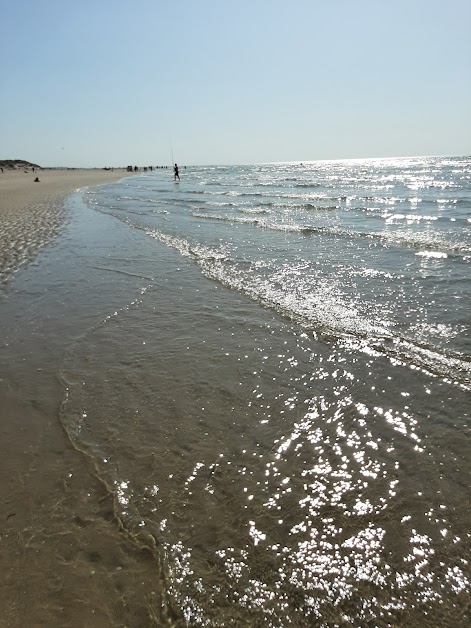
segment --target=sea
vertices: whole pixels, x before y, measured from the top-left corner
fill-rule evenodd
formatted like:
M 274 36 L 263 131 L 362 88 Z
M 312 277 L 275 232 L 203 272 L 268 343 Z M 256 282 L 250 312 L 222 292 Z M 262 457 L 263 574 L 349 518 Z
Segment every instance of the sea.
M 81 189 L 67 198 L 61 228 L 25 262 L 3 274 L 0 303 L 2 384 L 41 407 L 54 386 L 57 401 L 53 421 L 83 464 L 56 475 L 47 508 L 39 509 L 24 541 L 42 553 L 41 578 L 47 581 L 80 569 L 79 583 L 66 592 L 70 600 L 80 598 L 106 626 L 454 626 L 470 626 L 471 440 L 471 158 L 451 156 L 299 162 L 228 166 L 180 166 L 181 182 L 175 182 L 170 168 L 142 171 L 113 184 Z M 44 602 L 45 613 L 61 589 L 57 583 Z M 75 537 L 84 540 L 67 555 Z

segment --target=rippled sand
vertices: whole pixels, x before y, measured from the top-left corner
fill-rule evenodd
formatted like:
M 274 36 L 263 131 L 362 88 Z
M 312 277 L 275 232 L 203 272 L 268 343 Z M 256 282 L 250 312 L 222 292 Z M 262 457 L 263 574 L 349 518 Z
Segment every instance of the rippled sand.
M 107 171 L 100 169 L 90 169 L 27 171 L 21 169 L 0 173 L 0 290 L 4 289 L 11 275 L 25 262 L 32 259 L 37 251 L 46 244 L 57 234 L 63 219 L 63 201 L 67 194 L 81 187 L 113 182 L 127 175 L 126 171 L 120 170 Z M 34 182 L 37 177 L 40 182 Z

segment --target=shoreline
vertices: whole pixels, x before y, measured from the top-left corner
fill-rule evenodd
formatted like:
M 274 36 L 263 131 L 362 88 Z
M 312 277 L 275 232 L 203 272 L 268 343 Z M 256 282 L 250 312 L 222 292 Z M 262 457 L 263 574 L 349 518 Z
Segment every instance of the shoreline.
M 43 334 L 52 330 L 44 322 L 60 320 L 61 312 L 52 308 L 49 319 L 35 303 L 50 300 L 52 292 L 38 288 L 37 295 L 24 293 L 24 277 L 11 281 L 14 273 L 34 261 L 41 249 L 55 240 L 64 223 L 66 198 L 80 188 L 112 183 L 132 174 L 122 170 L 104 171 L 98 170 L 11 172 L 0 174 L 0 315 L 2 331 L 2 354 L 0 362 L 1 453 L 0 458 L 0 499 L 4 507 L 0 534 L 3 550 L 0 556 L 0 624 L 13 627 L 26 625 L 111 626 L 126 610 L 116 597 L 116 586 L 124 587 L 127 569 L 118 572 L 117 565 L 130 566 L 136 551 L 135 543 L 123 535 L 115 518 L 113 498 L 96 474 L 87 457 L 73 446 L 60 421 L 61 404 L 64 397 L 64 387 L 59 378 L 68 344 L 63 345 L 60 332 L 50 350 Z M 148 573 L 148 581 L 153 590 L 159 591 L 158 574 Z M 45 577 L 46 564 L 54 564 L 54 569 Z M 102 600 L 114 600 L 109 609 Z M 37 175 L 41 183 L 33 183 Z
M 134 626 L 226 623 L 262 626 L 268 618 L 278 625 L 372 620 L 421 626 L 427 616 L 444 625 L 461 625 L 469 606 L 466 536 L 470 527 L 466 489 L 471 483 L 471 451 L 465 438 L 469 408 L 466 371 L 467 333 L 466 266 L 455 259 L 423 260 L 416 253 L 448 238 L 469 247 L 461 222 L 468 197 L 467 162 L 434 164 L 431 160 L 416 182 L 422 187 L 437 179 L 423 206 L 408 208 L 419 218 L 413 226 L 387 223 L 388 242 L 373 246 L 365 234 L 378 233 L 391 197 L 402 208 L 412 197 L 407 184 L 415 169 L 408 164 L 395 172 L 395 186 L 377 189 L 378 173 L 365 174 L 363 166 L 326 169 L 318 184 L 307 173 L 304 187 L 282 166 L 265 173 L 254 169 L 251 196 L 228 206 L 227 190 L 242 197 L 251 177 L 244 167 L 208 177 L 204 169 L 191 174 L 203 195 L 195 198 L 194 185 L 175 185 L 168 173 L 124 179 L 117 183 L 82 188 L 51 209 L 36 201 L 27 233 L 38 235 L 44 223 L 44 248 L 29 254 L 0 305 L 2 348 L 0 355 L 1 438 L 0 497 L 4 506 L 0 563 L 0 626 Z M 265 209 L 262 203 L 271 203 L 269 223 L 239 217 Z M 421 247 L 404 244 L 404 233 L 415 236 Z M 346 206 L 337 199 L 351 190 L 354 201 Z M 286 181 L 298 189 L 285 201 Z M 432 228 L 427 217 L 447 216 Z M 304 226 L 322 227 L 305 238 Z M 315 606 L 305 594 L 314 591 Z
M 91 186 L 115 182 L 132 174 L 125 169 L 102 170 L 104 169 L 75 169 L 71 170 L 49 169 L 39 169 L 23 171 L 23 169 L 7 170 L 0 174 L 0 217 L 4 212 L 18 211 L 34 203 L 49 201 L 60 196 L 64 196 L 82 187 Z M 35 182 L 35 178 L 39 178 L 39 183 Z
M 24 264 L 32 261 L 39 250 L 46 245 L 57 235 L 63 224 L 64 216 L 64 200 L 70 194 L 81 188 L 107 184 L 116 182 L 132 174 L 123 169 L 105 170 L 101 169 L 49 170 L 16 169 L 7 171 L 0 175 L 0 294 L 4 291 L 14 273 Z M 34 182 L 37 177 L 40 182 Z

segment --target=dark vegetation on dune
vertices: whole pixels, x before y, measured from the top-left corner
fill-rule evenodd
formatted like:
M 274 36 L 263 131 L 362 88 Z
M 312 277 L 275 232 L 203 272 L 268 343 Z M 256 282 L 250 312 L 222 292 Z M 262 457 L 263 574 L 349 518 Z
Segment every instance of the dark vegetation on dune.
M 5 168 L 11 169 L 30 168 L 34 167 L 35 168 L 42 168 L 39 165 L 25 160 L 11 159 L 5 160 L 0 160 L 0 167 Z

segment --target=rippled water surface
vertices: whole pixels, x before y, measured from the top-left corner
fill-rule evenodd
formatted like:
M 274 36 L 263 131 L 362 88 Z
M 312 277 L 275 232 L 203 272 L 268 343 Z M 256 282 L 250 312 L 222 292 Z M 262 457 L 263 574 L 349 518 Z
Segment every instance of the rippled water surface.
M 468 625 L 470 602 L 470 365 L 471 161 L 467 158 L 404 159 L 181 169 L 182 181 L 174 184 L 168 170 L 145 173 L 77 196 L 70 202 L 71 225 L 50 257 L 59 269 L 54 294 L 62 295 L 64 349 L 58 374 L 64 390 L 59 419 L 74 447 L 84 455 L 111 495 L 118 529 L 137 548 L 147 547 L 158 579 L 147 599 L 149 621 L 198 626 Z M 126 584 L 139 591 L 139 576 Z

